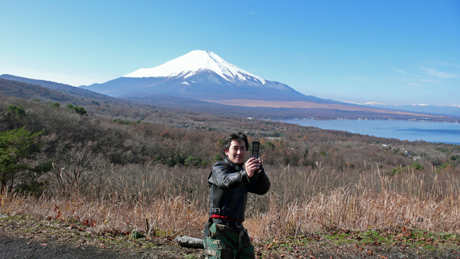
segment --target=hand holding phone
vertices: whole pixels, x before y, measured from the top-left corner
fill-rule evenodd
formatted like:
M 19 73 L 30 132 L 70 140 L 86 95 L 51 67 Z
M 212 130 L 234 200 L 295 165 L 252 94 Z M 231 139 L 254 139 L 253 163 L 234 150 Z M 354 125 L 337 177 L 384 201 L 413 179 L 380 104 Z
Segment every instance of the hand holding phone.
M 260 141 L 258 139 L 254 139 L 256 140 L 252 141 L 252 146 L 251 157 L 258 159 L 260 156 L 259 157 Z
M 252 140 L 251 157 L 255 159 L 249 159 L 246 163 L 246 167 L 248 175 L 251 178 L 253 175 L 257 174 L 260 170 L 261 165 L 261 161 L 259 152 L 260 148 L 260 141 L 257 139 L 256 138 L 253 142 Z

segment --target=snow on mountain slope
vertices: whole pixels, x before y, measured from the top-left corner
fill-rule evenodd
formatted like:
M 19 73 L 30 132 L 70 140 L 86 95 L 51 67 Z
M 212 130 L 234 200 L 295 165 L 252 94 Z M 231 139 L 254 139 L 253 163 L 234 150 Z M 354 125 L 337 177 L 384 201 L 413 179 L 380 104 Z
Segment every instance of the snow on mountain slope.
M 225 100 L 239 98 L 243 98 L 251 100 L 305 101 L 324 103 L 331 103 L 335 101 L 304 95 L 285 84 L 264 79 L 254 75 L 227 62 L 215 54 L 209 51 L 196 50 L 154 68 L 146 68 L 140 69 L 126 75 L 101 84 L 96 84 L 81 87 L 97 92 L 116 97 L 144 97 L 154 95 L 164 95 L 203 100 Z
M 263 84 L 266 84 L 265 80 L 239 68 L 227 62 L 213 52 L 200 50 L 195 50 L 175 59 L 165 63 L 165 64 L 152 68 L 143 68 L 135 71 L 122 77 L 140 78 L 151 77 L 176 77 L 180 76 L 186 79 L 200 72 L 208 70 L 212 71 L 226 80 L 231 82 L 240 81 L 258 81 Z

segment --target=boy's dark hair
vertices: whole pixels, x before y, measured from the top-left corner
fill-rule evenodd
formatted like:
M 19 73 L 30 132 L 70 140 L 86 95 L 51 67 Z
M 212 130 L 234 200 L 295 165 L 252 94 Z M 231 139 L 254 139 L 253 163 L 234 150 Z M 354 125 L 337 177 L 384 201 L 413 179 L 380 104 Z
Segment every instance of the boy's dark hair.
M 233 133 L 226 139 L 224 147 L 224 155 L 226 150 L 230 148 L 231 141 L 233 141 L 234 140 L 239 142 L 239 141 L 243 140 L 245 143 L 245 147 L 247 152 L 248 151 L 249 145 L 247 136 L 243 133 L 239 132 L 237 133 Z

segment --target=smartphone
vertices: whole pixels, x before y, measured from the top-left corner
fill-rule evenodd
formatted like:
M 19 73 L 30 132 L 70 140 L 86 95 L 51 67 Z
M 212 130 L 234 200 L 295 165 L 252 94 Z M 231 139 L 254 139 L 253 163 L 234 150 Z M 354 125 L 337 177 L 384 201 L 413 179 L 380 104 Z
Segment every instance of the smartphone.
M 260 141 L 258 139 L 254 139 L 256 140 L 252 141 L 252 151 L 251 156 L 255 158 L 259 158 Z

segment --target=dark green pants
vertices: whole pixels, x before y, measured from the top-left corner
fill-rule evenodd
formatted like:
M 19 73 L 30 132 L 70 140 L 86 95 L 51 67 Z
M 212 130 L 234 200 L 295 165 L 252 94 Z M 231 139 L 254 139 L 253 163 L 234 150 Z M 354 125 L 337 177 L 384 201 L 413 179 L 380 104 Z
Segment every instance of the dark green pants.
M 254 259 L 255 257 L 254 250 L 247 232 L 241 224 L 224 220 L 218 220 L 214 219 L 208 223 L 205 230 L 204 243 L 204 254 L 205 258 L 220 259 Z

